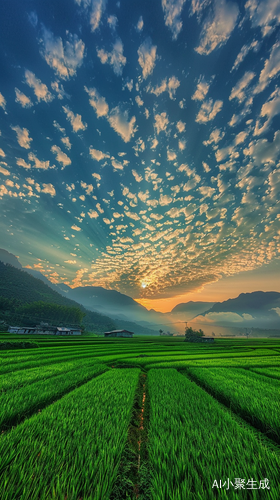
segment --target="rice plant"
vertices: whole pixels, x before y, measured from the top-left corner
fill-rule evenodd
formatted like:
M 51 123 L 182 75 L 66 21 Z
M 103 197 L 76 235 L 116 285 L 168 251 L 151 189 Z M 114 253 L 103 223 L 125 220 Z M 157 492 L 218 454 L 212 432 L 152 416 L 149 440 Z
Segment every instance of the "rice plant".
M 66 500 L 77 500 L 81 498 L 88 500 L 104 500 L 109 498 L 118 470 L 120 458 L 127 438 L 127 430 L 131 415 L 135 392 L 139 376 L 139 369 L 131 370 L 114 370 L 107 372 L 70 393 L 35 416 L 25 421 L 0 439 L 1 473 L 1 500 L 45 500 L 49 499 Z
M 280 484 L 279 475 L 280 458 L 278 452 L 267 448 L 252 430 L 238 424 L 231 414 L 206 392 L 174 369 L 151 369 L 148 374 L 150 401 L 149 449 L 152 479 L 152 492 L 150 500 L 176 499 L 205 500 L 213 500 L 217 498 L 232 500 L 240 498 L 245 499 L 258 499 L 268 495 L 271 500 L 278 500 Z M 269 479 L 270 491 L 244 489 L 242 493 L 236 490 L 234 485 L 239 477 L 247 481 L 254 478 L 259 489 L 260 480 Z M 213 486 L 215 479 L 219 487 Z M 227 480 L 229 480 L 229 487 L 227 490 Z
M 52 402 L 66 393 L 89 380 L 95 376 L 107 370 L 107 366 L 95 363 L 91 366 L 77 367 L 73 370 L 56 376 L 51 377 L 17 389 L 9 391 L 0 395 L 0 429 L 4 430 L 9 427 L 18 423 L 36 411 L 40 411 L 43 407 Z
M 230 369 L 228 368 L 196 368 L 192 367 L 187 371 L 190 375 L 203 384 L 204 387 L 210 390 L 212 394 L 231 407 L 231 409 L 251 423 L 259 428 L 273 439 L 280 443 L 279 381 L 274 379 L 270 379 L 256 373 L 247 370 L 235 368 Z

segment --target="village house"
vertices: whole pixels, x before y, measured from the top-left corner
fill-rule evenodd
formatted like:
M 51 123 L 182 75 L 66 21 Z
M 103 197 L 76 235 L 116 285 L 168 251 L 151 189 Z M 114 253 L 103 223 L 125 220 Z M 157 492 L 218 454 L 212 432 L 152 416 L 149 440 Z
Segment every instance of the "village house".
M 128 331 L 124 329 L 122 330 L 115 330 L 107 332 L 104 333 L 104 337 L 121 337 L 132 338 L 134 334 L 134 332 L 132 332 Z
M 75 328 L 58 327 L 46 325 L 38 325 L 35 327 L 14 327 L 10 326 L 8 330 L 9 333 L 29 335 L 31 334 L 38 335 L 81 335 L 81 329 Z

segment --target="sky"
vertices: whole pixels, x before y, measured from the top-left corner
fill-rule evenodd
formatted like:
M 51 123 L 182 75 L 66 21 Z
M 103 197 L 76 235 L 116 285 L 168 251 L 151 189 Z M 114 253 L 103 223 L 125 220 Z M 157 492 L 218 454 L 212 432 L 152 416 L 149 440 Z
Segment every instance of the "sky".
M 63 282 L 72 287 L 92 285 L 120 291 L 148 307 L 167 312 L 178 303 L 193 300 L 221 301 L 247 291 L 280 291 L 280 196 L 280 5 L 278 0 L 231 1 L 227 0 L 2 0 L 0 9 L 0 246 L 18 256 L 22 265 L 36 269 L 55 283 Z

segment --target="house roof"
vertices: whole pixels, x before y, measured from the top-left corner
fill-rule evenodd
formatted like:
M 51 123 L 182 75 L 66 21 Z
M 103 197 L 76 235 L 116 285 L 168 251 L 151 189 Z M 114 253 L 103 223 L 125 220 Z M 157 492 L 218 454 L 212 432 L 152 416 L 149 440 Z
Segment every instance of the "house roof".
M 106 334 L 115 333 L 128 333 L 133 334 L 135 333 L 124 329 L 120 330 L 116 330 L 105 332 Z

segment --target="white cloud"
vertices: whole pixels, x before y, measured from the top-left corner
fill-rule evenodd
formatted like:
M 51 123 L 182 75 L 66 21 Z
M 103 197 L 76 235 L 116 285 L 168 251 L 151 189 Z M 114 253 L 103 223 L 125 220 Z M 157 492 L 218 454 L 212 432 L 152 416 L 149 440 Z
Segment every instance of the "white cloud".
M 194 319 L 199 323 L 201 321 L 209 323 L 217 323 L 221 322 L 221 324 L 225 323 L 226 322 L 233 323 L 237 323 L 241 322 L 242 324 L 246 319 L 253 320 L 252 316 L 248 315 L 251 318 L 245 318 L 242 316 L 236 313 L 232 312 L 212 312 L 208 313 L 204 316 L 198 316 Z
M 5 157 L 6 156 L 2 148 L 0 148 L 0 155 L 1 157 Z
M 62 136 L 61 141 L 68 150 L 70 150 L 72 145 L 70 142 L 69 137 L 65 136 L 67 137 L 63 137 Z
M 91 31 L 95 31 L 99 26 L 101 21 L 102 15 L 105 9 L 106 5 L 106 0 L 75 0 L 75 1 L 79 6 L 83 6 L 85 11 L 89 16 L 89 20 L 91 27 Z
M 113 158 L 112 157 L 111 162 L 112 166 L 114 167 L 114 171 L 118 170 L 122 170 L 124 169 L 124 165 L 120 162 L 117 160 Z
M 38 102 L 42 100 L 47 103 L 48 102 L 52 101 L 54 97 L 49 91 L 46 85 L 42 83 L 40 79 L 36 78 L 35 74 L 28 70 L 26 70 L 25 73 L 25 80 L 28 85 L 33 89 L 38 101 Z
M 254 90 L 255 94 L 262 92 L 270 83 L 273 78 L 279 73 L 280 69 L 280 42 L 276 42 L 273 46 L 271 50 L 270 57 L 265 62 L 264 67 L 260 74 L 259 81 Z
M 107 19 L 107 21 L 108 25 L 113 29 L 111 30 L 116 30 L 117 24 L 118 24 L 118 20 L 116 16 L 112 15 L 110 15 Z
M 138 214 L 128 211 L 127 212 L 126 210 L 125 215 L 128 217 L 136 221 L 141 219 L 140 218 L 138 215 Z
M 204 198 L 209 197 L 211 198 L 215 192 L 215 188 L 211 188 L 210 186 L 202 186 L 198 188 L 198 189 Z
M 141 182 L 143 179 L 143 177 L 134 170 L 132 170 L 132 173 L 134 177 L 137 182 Z
M 122 42 L 120 38 L 118 38 L 114 44 L 111 52 L 107 52 L 103 49 L 97 49 L 97 54 L 102 64 L 106 64 L 106 63 L 110 64 L 113 68 L 114 73 L 119 76 L 122 74 L 123 68 L 126 63 L 126 58 L 123 54 L 123 46 Z
M 186 148 L 186 142 L 181 140 L 179 140 L 178 143 L 179 150 L 182 151 Z
M 239 103 L 242 103 L 246 98 L 247 97 L 246 92 L 247 87 L 249 86 L 252 80 L 255 76 L 255 73 L 251 71 L 246 71 L 243 76 L 232 89 L 228 100 L 237 99 Z
M 235 145 L 238 145 L 244 142 L 244 141 L 248 135 L 248 132 L 246 131 L 241 131 L 241 132 L 237 134 L 234 141 Z
M 138 32 L 142 31 L 144 25 L 143 18 L 144 17 L 140 16 L 139 20 L 138 20 L 136 28 Z
M 15 100 L 24 108 L 28 108 L 32 106 L 33 104 L 29 98 L 30 97 L 28 97 L 18 89 L 16 88 L 15 87 L 16 98 Z
M 89 101 L 91 105 L 94 109 L 98 118 L 107 115 L 109 111 L 109 107 L 104 97 L 101 96 L 95 88 L 91 88 L 89 89 L 86 87 L 84 87 L 90 98 Z
M 21 158 L 17 158 L 17 162 L 16 160 L 17 165 L 22 167 L 26 169 L 27 170 L 31 169 L 31 164 L 28 164 L 25 160 Z
M 129 121 L 128 114 L 128 110 L 122 111 L 118 106 L 111 110 L 108 120 L 111 126 L 122 138 L 125 142 L 129 142 L 134 135 L 137 130 L 137 126 L 135 125 L 136 119 L 134 115 Z
M 175 94 L 177 89 L 180 85 L 180 81 L 174 76 L 171 76 L 167 82 L 167 79 L 162 80 L 161 84 L 159 86 L 150 89 L 150 93 L 152 93 L 158 96 L 164 92 L 167 91 L 169 95 L 170 99 L 174 100 L 175 98 Z
M 76 225 L 72 225 L 71 228 L 72 229 L 76 231 L 81 231 L 81 228 Z
M 13 129 L 16 133 L 18 142 L 21 147 L 26 149 L 30 149 L 30 143 L 33 139 L 29 137 L 29 132 L 26 128 L 22 128 L 18 126 L 12 127 L 11 125 L 12 131 Z
M 99 182 L 101 180 L 101 176 L 97 173 L 92 173 L 92 176 L 98 180 Z
M 196 117 L 195 121 L 199 123 L 206 123 L 214 119 L 217 114 L 217 113 L 221 111 L 223 105 L 223 101 L 217 99 L 214 103 L 212 98 L 211 100 L 211 98 L 206 101 L 203 102 L 199 111 Z
M 200 38 L 200 45 L 194 49 L 201 55 L 208 55 L 215 49 L 226 43 L 236 25 L 239 12 L 238 5 L 230 1 L 222 0 L 215 0 L 213 8 L 213 15 L 206 20 L 203 26 Z
M 204 145 L 207 146 L 213 143 L 216 144 L 224 137 L 225 133 L 223 132 L 221 132 L 221 130 L 216 128 L 212 131 L 208 140 L 203 142 Z
M 210 86 L 202 77 L 199 81 L 195 92 L 191 98 L 194 100 L 198 100 L 200 101 L 204 100 L 204 99 L 208 92 Z
M 107 154 L 102 152 L 102 151 L 94 149 L 95 148 L 89 148 L 89 152 L 91 156 L 94 160 L 100 161 L 106 158 L 110 158 L 110 155 Z
M 135 98 L 135 100 L 139 107 L 142 106 L 143 106 L 144 102 L 140 97 L 138 94 Z
M 280 9 L 278 0 L 248 0 L 245 5 L 245 7 L 248 11 L 253 27 L 259 26 L 262 30 L 263 37 L 265 36 L 273 31 L 280 22 Z
M 70 96 L 65 92 L 63 85 L 56 81 L 52 82 L 51 85 L 52 88 L 57 94 L 58 99 L 62 100 L 64 98 L 68 98 L 69 100 Z
M 77 114 L 76 115 L 72 112 L 68 106 L 63 106 L 62 108 L 66 114 L 68 121 L 70 121 L 71 124 L 74 132 L 78 132 L 80 130 L 84 130 L 87 128 L 87 124 L 82 122 L 81 115 Z
M 270 142 L 266 139 L 261 139 L 251 142 L 248 147 L 243 151 L 244 155 L 251 156 L 253 160 L 256 165 L 260 165 L 263 163 L 275 163 L 276 160 L 280 153 L 280 132 L 279 130 L 275 132 L 274 137 L 272 142 Z
M 0 107 L 1 107 L 5 110 L 6 105 L 6 101 L 4 97 L 0 91 Z
M 167 195 L 163 195 L 161 194 L 159 199 L 159 203 L 161 206 L 165 206 L 170 204 L 173 201 L 172 197 L 171 197 Z
M 6 175 L 10 175 L 10 171 L 0 165 L 0 173 L 3 173 L 1 174 L 8 176 Z
M 167 160 L 170 161 L 174 161 L 177 157 L 176 153 L 174 151 L 168 150 L 167 151 Z
M 46 170 L 50 168 L 54 168 L 54 166 L 50 166 L 50 161 L 40 161 L 35 155 L 35 154 L 30 152 L 28 155 L 28 158 L 29 160 L 34 162 L 34 167 L 38 169 Z
M 91 209 L 90 209 L 88 213 L 89 217 L 91 218 L 95 218 L 95 219 L 99 217 L 99 216 L 98 212 Z
M 142 74 L 144 79 L 145 79 L 152 73 L 155 66 L 156 57 L 156 51 L 157 47 L 152 45 L 152 41 L 151 41 L 150 37 L 147 37 L 143 43 L 140 46 L 138 50 L 138 62 L 142 69 Z
M 166 112 L 162 112 L 161 114 L 156 114 L 155 117 L 155 122 L 154 126 L 158 134 L 162 131 L 166 131 L 167 126 L 169 122 Z
M 42 45 L 41 54 L 47 63 L 55 72 L 59 77 L 66 80 L 75 75 L 77 70 L 82 64 L 85 51 L 85 45 L 82 40 L 79 39 L 77 35 L 68 34 L 68 39 L 64 45 L 61 37 L 55 37 L 52 32 L 43 27 L 42 32 Z
M 185 131 L 185 128 L 186 124 L 180 120 L 179 120 L 176 125 L 178 132 L 181 133 Z
M 255 126 L 254 135 L 259 135 L 263 133 L 268 130 L 273 119 L 276 115 L 280 113 L 280 89 L 278 88 L 271 94 L 267 102 L 263 104 L 261 109 L 260 116 L 262 118 L 266 117 L 267 118 L 262 126 L 260 121 L 262 120 L 258 119 Z
M 51 147 L 51 151 L 55 154 L 56 154 L 56 160 L 63 165 L 63 168 L 65 168 L 65 166 L 69 165 L 72 163 L 70 158 L 61 150 L 59 146 L 54 145 Z
M 42 194 L 43 193 L 46 193 L 51 195 L 53 198 L 56 194 L 56 191 L 53 185 L 50 183 L 47 184 L 43 183 L 43 189 L 41 189 Z
M 165 23 L 167 27 L 171 30 L 173 40 L 176 40 L 182 28 L 181 13 L 186 0 L 162 0 L 162 6 L 164 14 Z
M 155 138 L 153 139 L 152 140 L 151 149 L 156 149 L 156 148 L 158 144 L 158 140 Z
M 238 55 L 237 56 L 232 68 L 231 71 L 236 70 L 243 61 L 247 55 L 251 50 L 255 50 L 253 51 L 256 52 L 259 50 L 260 46 L 261 45 L 259 41 L 255 40 L 248 45 L 243 45 Z

